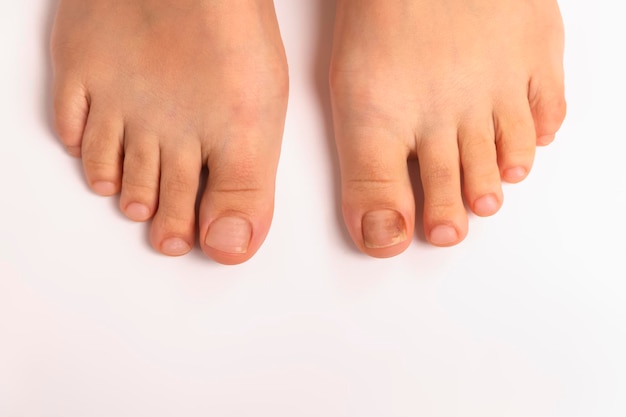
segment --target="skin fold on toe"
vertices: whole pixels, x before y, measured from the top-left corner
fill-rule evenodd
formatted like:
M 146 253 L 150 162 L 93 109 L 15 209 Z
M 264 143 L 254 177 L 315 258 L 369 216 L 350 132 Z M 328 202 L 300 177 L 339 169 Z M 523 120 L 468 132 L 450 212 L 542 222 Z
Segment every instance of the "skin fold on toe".
M 234 265 L 247 260 L 259 249 L 269 229 L 273 212 L 275 178 L 282 138 L 288 93 L 288 71 L 273 4 L 270 0 L 240 0 L 208 2 L 140 0 L 131 2 L 120 0 L 60 0 L 51 42 L 54 83 L 55 124 L 58 135 L 70 154 L 82 158 L 86 180 L 95 193 L 105 196 L 120 194 L 120 209 L 131 221 L 151 221 L 151 244 L 161 253 L 172 256 L 184 255 L 193 248 L 198 238 L 203 251 L 218 262 Z M 195 209 L 202 166 L 208 166 L 209 176 L 199 213 Z
M 524 180 L 531 170 L 536 147 L 551 143 L 565 116 L 563 69 L 563 26 L 557 2 L 553 0 L 453 0 L 444 2 L 432 0 L 338 0 L 330 81 L 336 141 L 342 176 L 342 206 L 347 227 L 357 247 L 371 256 L 382 257 L 397 255 L 407 248 L 412 237 L 415 214 L 412 191 L 407 171 L 407 158 L 418 158 L 424 197 L 423 228 L 430 243 L 437 246 L 452 246 L 462 241 L 468 233 L 467 206 L 477 216 L 492 216 L 503 204 L 502 181 L 514 183 Z

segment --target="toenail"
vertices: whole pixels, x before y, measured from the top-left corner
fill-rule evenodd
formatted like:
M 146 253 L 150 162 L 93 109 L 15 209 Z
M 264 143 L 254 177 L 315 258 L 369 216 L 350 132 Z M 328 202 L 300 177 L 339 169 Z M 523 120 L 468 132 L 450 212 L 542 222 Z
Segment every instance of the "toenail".
M 239 217 L 223 217 L 216 220 L 210 225 L 205 241 L 206 245 L 214 249 L 224 252 L 234 254 L 243 254 L 247 252 L 251 237 L 252 231 L 252 225 L 246 220 Z
M 373 249 L 387 248 L 406 240 L 406 227 L 404 219 L 401 214 L 393 210 L 386 209 L 367 212 L 364 216 L 362 220 L 363 239 L 366 247 Z
M 548 145 L 554 141 L 555 137 L 555 135 L 545 135 L 537 138 L 537 144 L 541 146 L 545 146 Z
M 528 173 L 526 169 L 522 167 L 514 167 L 516 168 L 511 168 L 505 171 L 504 174 L 504 179 L 509 182 L 518 182 L 522 180 L 526 177 Z
M 474 206 L 474 211 L 477 215 L 482 216 L 486 216 L 494 214 L 498 210 L 499 206 L 499 202 L 495 195 L 491 194 L 480 197 L 475 201 Z
M 458 234 L 455 228 L 451 226 L 441 225 L 433 228 L 430 233 L 430 240 L 434 245 L 441 246 L 448 246 L 453 244 L 458 241 Z
M 113 182 L 103 181 L 97 181 L 92 184 L 92 187 L 95 192 L 100 195 L 105 196 L 109 196 L 115 194 L 117 191 L 116 186 Z
M 147 220 L 150 216 L 150 209 L 146 205 L 138 203 L 130 203 L 126 209 L 126 213 L 130 219 L 137 221 L 143 221 Z
M 180 256 L 185 254 L 191 250 L 190 246 L 187 242 L 180 238 L 170 238 L 165 240 L 162 244 L 161 248 L 163 253 L 167 255 L 174 256 Z
M 66 149 L 69 154 L 74 157 L 80 157 L 81 155 L 81 147 L 79 146 L 67 146 Z

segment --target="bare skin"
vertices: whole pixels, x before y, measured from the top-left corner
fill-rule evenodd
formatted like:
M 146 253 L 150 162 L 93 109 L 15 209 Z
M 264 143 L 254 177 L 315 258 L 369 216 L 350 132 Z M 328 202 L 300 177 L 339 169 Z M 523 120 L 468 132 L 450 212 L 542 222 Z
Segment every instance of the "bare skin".
M 436 246 L 452 246 L 463 240 L 468 230 L 468 217 L 464 202 L 478 216 L 491 216 L 499 210 L 503 201 L 501 181 L 515 183 L 523 180 L 530 171 L 537 146 L 551 144 L 565 116 L 563 69 L 563 26 L 556 0 L 338 0 L 331 82 L 336 142 L 341 166 L 344 219 L 353 240 L 363 252 L 378 258 L 398 255 L 410 245 L 415 223 L 415 206 L 406 162 L 409 157 L 418 157 L 424 194 L 424 230 L 429 241 Z
M 203 251 L 218 262 L 232 264 L 244 262 L 258 250 L 269 229 L 273 212 L 275 175 L 280 151 L 288 94 L 288 70 L 273 5 L 270 0 L 199 1 L 195 0 L 61 0 L 53 33 L 52 46 L 56 129 L 63 143 L 72 155 L 82 157 L 86 178 L 93 191 L 106 197 L 120 193 L 120 208 L 132 221 L 151 221 L 151 244 L 161 253 L 173 256 L 184 255 L 194 246 L 197 231 Z M 198 213 L 194 210 L 202 166 L 209 166 L 209 176 Z

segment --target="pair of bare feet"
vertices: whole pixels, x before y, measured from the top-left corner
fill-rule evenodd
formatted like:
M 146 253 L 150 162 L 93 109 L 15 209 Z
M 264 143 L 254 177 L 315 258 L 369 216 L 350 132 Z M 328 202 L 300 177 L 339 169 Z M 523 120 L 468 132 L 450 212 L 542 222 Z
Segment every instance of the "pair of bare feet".
M 120 208 L 132 221 L 151 221 L 151 242 L 155 249 L 166 255 L 183 255 L 192 249 L 198 232 L 204 253 L 222 264 L 246 262 L 259 248 L 268 232 L 272 217 L 276 174 L 288 97 L 288 68 L 272 0 L 60 0 L 52 41 L 56 126 L 62 142 L 73 156 L 82 156 L 87 182 L 95 192 L 106 197 L 120 193 Z M 387 257 L 401 253 L 410 244 L 415 222 L 415 209 L 406 158 L 418 157 L 424 194 L 424 228 L 429 241 L 436 246 L 452 246 L 466 237 L 468 224 L 466 206 L 479 217 L 496 214 L 503 201 L 501 181 L 519 182 L 529 174 L 537 145 L 550 144 L 565 116 L 563 77 L 563 29 L 557 0 L 338 0 L 333 54 L 330 75 L 336 142 L 341 167 L 343 208 L 346 225 L 356 245 L 370 256 Z M 195 204 L 203 165 L 210 169 L 197 214 Z

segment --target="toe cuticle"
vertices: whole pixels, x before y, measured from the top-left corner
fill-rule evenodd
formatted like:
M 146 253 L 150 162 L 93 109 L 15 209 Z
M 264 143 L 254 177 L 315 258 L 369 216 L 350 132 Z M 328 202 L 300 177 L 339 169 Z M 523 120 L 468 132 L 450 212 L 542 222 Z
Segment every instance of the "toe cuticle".
M 405 220 L 401 214 L 394 210 L 385 209 L 372 211 L 365 214 L 362 219 L 362 231 L 365 247 L 372 249 L 381 249 L 393 246 L 406 240 L 407 236 Z
M 252 227 L 249 221 L 240 217 L 232 216 L 227 216 L 215 220 L 209 227 L 205 240 L 205 244 L 209 247 L 222 252 L 233 254 L 247 254 L 252 234 Z

